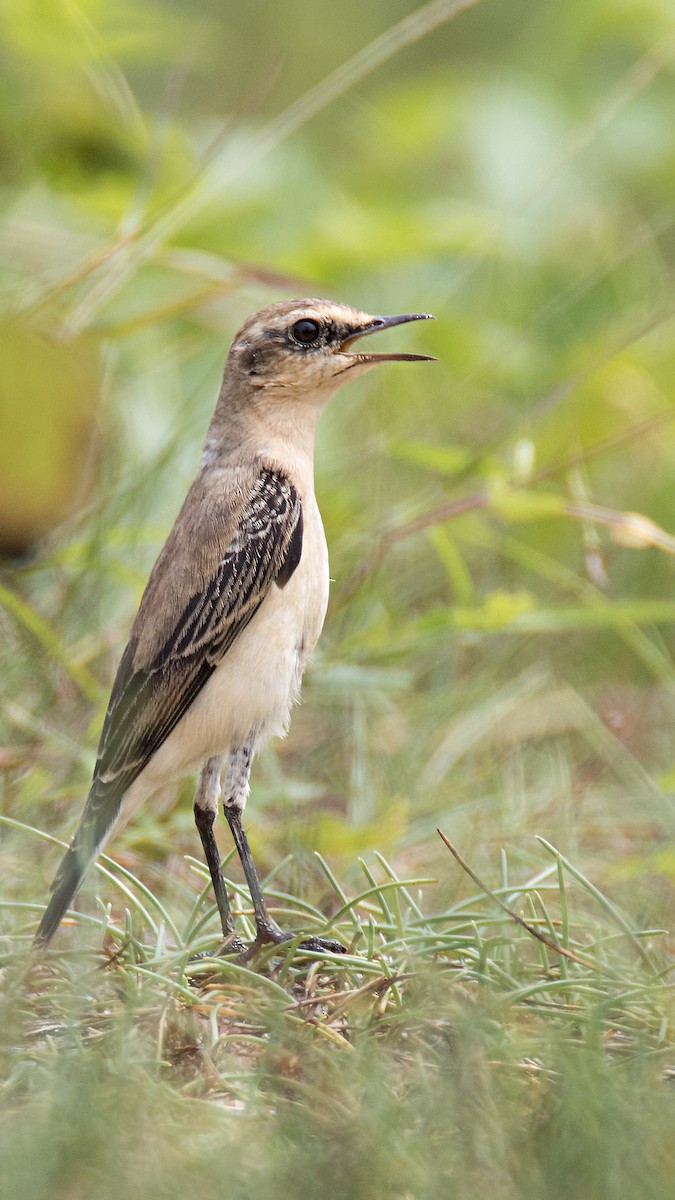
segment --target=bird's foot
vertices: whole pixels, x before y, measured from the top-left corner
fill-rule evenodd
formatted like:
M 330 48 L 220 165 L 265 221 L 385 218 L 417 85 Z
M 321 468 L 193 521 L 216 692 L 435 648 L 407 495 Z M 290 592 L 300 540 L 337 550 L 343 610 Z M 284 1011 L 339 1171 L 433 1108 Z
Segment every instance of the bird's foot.
M 237 956 L 243 962 L 251 960 L 264 945 L 281 945 L 296 938 L 297 934 L 292 931 L 284 931 L 273 922 L 258 926 L 255 940 L 249 946 L 236 934 L 228 936 L 214 951 L 201 951 L 191 956 L 188 961 L 188 966 L 198 968 L 206 961 L 222 957 Z M 312 936 L 300 940 L 297 949 L 312 953 L 323 953 L 346 954 L 346 947 L 336 939 Z
M 199 952 L 191 956 L 188 961 L 188 965 L 198 964 L 202 961 L 221 957 L 238 955 L 242 956 L 247 952 L 248 948 L 243 939 L 236 934 L 232 934 L 222 941 L 218 947 L 213 951 L 207 950 Z
M 243 957 L 247 959 L 253 957 L 262 946 L 270 944 L 281 945 L 286 942 L 294 940 L 297 936 L 296 932 L 283 930 L 272 921 L 268 923 L 258 925 L 255 940 L 246 951 Z M 344 954 L 347 949 L 336 939 L 311 936 L 301 940 L 298 945 L 298 949 L 316 953 L 328 952 L 338 954 Z

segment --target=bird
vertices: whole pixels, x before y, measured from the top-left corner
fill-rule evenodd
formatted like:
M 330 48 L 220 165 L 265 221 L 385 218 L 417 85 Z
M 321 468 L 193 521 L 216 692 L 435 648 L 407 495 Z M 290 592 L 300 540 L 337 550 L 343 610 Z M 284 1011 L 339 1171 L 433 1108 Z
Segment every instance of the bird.
M 193 812 L 210 875 L 223 934 L 222 952 L 244 952 L 297 936 L 282 929 L 269 914 L 243 824 L 253 756 L 271 736 L 284 736 L 306 664 L 321 633 L 328 602 L 329 572 L 326 540 L 314 489 L 314 445 L 318 418 L 332 392 L 374 366 L 385 362 L 433 360 L 427 354 L 351 351 L 360 339 L 401 324 L 432 318 L 427 312 L 378 317 L 327 299 L 290 299 L 268 305 L 250 317 L 236 335 L 227 356 L 222 383 L 196 476 L 150 575 L 115 678 L 101 733 L 91 787 L 77 829 L 56 873 L 33 944 L 46 948 L 72 903 L 86 873 L 113 833 L 160 787 L 191 772 L 200 771 Z M 221 801 L 252 900 L 256 934 L 251 948 L 237 933 L 213 830 Z M 306 950 L 345 950 L 333 939 L 309 938 L 300 943 Z

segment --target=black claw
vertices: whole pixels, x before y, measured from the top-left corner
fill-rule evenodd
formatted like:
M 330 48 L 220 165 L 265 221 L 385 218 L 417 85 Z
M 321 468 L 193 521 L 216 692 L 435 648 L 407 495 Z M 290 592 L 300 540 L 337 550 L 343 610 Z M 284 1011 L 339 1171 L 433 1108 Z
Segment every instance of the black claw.
M 317 937 L 312 937 L 305 939 L 299 943 L 299 949 L 307 950 L 311 952 L 323 952 L 325 951 L 337 954 L 342 954 L 346 953 L 346 948 L 341 943 L 334 939 Z
M 227 939 L 220 944 L 216 950 L 212 951 L 208 950 L 196 953 L 189 958 L 188 965 L 199 964 L 202 960 L 235 955 L 243 955 L 247 950 L 246 944 L 238 935 Z
M 291 941 L 298 935 L 293 932 L 285 931 L 272 923 L 258 928 L 257 935 L 253 943 L 247 946 L 239 936 L 228 938 L 214 951 L 201 951 L 190 957 L 187 966 L 199 966 L 202 961 L 219 957 L 238 955 L 243 962 L 250 961 L 264 945 L 282 945 L 286 942 Z M 327 952 L 337 954 L 346 954 L 346 947 L 336 939 L 311 936 L 302 940 L 298 945 L 298 949 L 314 954 Z
M 283 930 L 271 923 L 267 925 L 259 925 L 255 940 L 245 953 L 245 958 L 250 959 L 266 944 L 282 945 L 286 942 L 294 940 L 297 936 L 295 932 Z M 347 952 L 345 947 L 335 939 L 312 936 L 302 940 L 298 945 L 298 949 L 314 953 L 329 952 L 339 954 Z

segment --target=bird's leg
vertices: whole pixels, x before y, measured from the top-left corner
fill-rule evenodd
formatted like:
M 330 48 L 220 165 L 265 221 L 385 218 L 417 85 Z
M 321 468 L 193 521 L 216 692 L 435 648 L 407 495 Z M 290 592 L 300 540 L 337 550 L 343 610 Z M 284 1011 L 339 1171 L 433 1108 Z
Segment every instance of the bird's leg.
M 231 754 L 222 794 L 224 810 L 242 866 L 253 904 L 257 935 L 256 943 L 285 941 L 287 937 L 268 913 L 259 879 L 246 834 L 242 824 L 242 817 L 249 791 L 249 784 L 252 755 L 251 743 L 246 743 Z
M 243 869 L 252 900 L 256 927 L 256 938 L 251 951 L 266 943 L 280 944 L 295 937 L 294 933 L 282 930 L 270 916 L 266 906 L 260 882 L 248 841 L 242 822 L 242 818 L 249 790 L 249 781 L 253 747 L 248 743 L 232 753 L 223 793 L 224 810 Z M 309 937 L 299 944 L 304 949 L 344 953 L 344 946 L 335 940 Z
M 202 769 L 198 786 L 194 801 L 194 813 L 196 826 L 200 836 L 210 874 L 223 932 L 228 948 L 234 951 L 242 951 L 244 944 L 237 934 L 222 873 L 220 855 L 214 835 L 213 828 L 218 809 L 218 801 L 220 793 L 220 774 L 222 760 L 220 756 L 209 758 Z

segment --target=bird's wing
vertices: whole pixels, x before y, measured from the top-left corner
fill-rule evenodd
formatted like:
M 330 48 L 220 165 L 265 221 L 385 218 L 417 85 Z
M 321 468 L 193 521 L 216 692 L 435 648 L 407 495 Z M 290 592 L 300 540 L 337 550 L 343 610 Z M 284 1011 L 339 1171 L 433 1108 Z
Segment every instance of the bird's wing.
M 230 647 L 254 615 L 273 584 L 284 587 L 298 565 L 302 550 L 302 502 L 294 486 L 283 473 L 263 468 L 253 483 L 225 548 L 200 587 L 180 601 L 175 618 L 164 624 L 160 640 L 144 663 L 139 665 L 138 643 L 144 610 L 143 603 L 115 679 L 101 736 L 92 786 L 79 826 L 52 885 L 52 895 L 36 938 L 48 942 L 70 903 L 85 872 L 118 815 L 123 796 L 184 715 Z M 163 565 L 161 583 L 168 597 L 171 591 L 170 564 L 167 570 L 166 551 L 177 544 L 178 521 L 157 566 Z M 154 584 L 152 575 L 145 596 Z
M 302 508 L 297 491 L 286 477 L 270 470 L 261 472 L 241 513 L 233 537 L 205 585 L 185 598 L 185 602 L 152 661 L 140 669 L 134 666 L 134 651 L 131 642 L 119 667 L 102 732 L 94 778 L 118 794 L 125 792 L 177 724 L 239 634 L 252 618 L 275 581 L 283 586 L 299 562 L 302 545 Z

